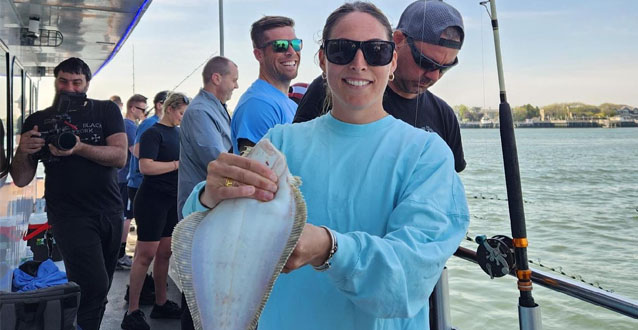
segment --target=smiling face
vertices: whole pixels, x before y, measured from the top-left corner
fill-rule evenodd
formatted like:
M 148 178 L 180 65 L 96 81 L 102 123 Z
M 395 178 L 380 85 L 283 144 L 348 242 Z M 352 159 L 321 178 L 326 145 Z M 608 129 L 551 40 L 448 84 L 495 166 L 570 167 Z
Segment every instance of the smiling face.
M 59 71 L 55 80 L 55 86 L 56 94 L 62 91 L 68 92 L 79 93 L 87 93 L 89 85 L 84 74 L 72 73 L 67 72 L 63 71 Z
M 297 77 L 298 69 L 300 61 L 300 52 L 294 51 L 291 45 L 285 52 L 274 52 L 271 42 L 278 39 L 289 40 L 297 38 L 292 27 L 286 26 L 284 27 L 279 27 L 268 30 L 263 33 L 265 43 L 257 46 L 267 46 L 260 49 L 254 49 L 254 54 L 260 64 L 260 78 L 265 80 L 274 85 L 283 85 L 287 88 L 291 80 Z
M 320 50 L 319 56 L 321 69 L 326 73 L 328 85 L 332 94 L 333 102 L 332 114 L 339 120 L 352 123 L 368 123 L 382 118 L 385 114 L 382 104 L 382 98 L 390 73 L 394 71 L 396 64 L 396 52 L 389 64 L 382 66 L 371 66 L 367 63 L 360 48 L 351 62 L 344 65 L 340 65 L 329 62 L 324 54 L 324 50 Z M 388 31 L 378 20 L 369 14 L 360 12 L 352 12 L 339 19 L 332 29 L 329 39 L 347 39 L 355 41 L 382 40 L 388 41 Z

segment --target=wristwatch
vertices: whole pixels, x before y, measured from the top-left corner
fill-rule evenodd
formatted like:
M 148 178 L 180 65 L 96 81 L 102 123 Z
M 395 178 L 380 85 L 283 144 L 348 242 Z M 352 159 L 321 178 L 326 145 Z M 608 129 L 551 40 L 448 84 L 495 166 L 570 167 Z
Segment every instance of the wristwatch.
M 331 239 L 331 248 L 328 256 L 324 263 L 318 266 L 313 266 L 314 270 L 321 272 L 328 270 L 331 266 L 331 259 L 337 251 L 338 249 L 338 244 L 335 236 L 333 232 L 326 226 L 320 226 L 320 227 L 325 229 L 329 234 Z

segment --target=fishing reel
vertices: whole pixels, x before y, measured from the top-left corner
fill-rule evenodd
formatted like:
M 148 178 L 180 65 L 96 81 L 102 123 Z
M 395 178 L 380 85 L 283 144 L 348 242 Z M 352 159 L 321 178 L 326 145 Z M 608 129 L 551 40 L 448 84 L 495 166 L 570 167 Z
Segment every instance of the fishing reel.
M 478 263 L 485 273 L 489 275 L 492 280 L 495 277 L 502 277 L 512 272 L 516 266 L 514 254 L 514 247 L 512 238 L 502 235 L 497 235 L 487 239 L 485 235 L 481 235 L 474 238 L 478 245 L 476 257 Z

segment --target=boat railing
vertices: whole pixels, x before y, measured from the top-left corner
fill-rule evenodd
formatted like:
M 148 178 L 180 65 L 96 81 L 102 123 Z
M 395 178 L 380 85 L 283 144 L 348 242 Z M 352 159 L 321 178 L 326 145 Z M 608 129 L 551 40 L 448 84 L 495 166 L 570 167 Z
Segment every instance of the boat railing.
M 554 291 L 569 295 L 580 300 L 603 307 L 610 310 L 633 318 L 638 319 L 638 301 L 633 300 L 614 293 L 610 292 L 555 274 L 533 268 L 530 268 L 532 272 L 531 278 L 533 283 L 540 285 Z M 455 253 L 455 256 L 478 264 L 477 255 L 475 251 L 464 247 L 459 247 Z M 515 272 L 511 272 L 509 275 L 516 276 Z

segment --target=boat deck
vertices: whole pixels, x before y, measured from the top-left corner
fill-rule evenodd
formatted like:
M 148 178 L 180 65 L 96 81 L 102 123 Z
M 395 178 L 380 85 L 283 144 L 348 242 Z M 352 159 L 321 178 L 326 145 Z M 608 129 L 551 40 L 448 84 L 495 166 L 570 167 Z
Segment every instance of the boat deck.
M 124 299 L 129 279 L 130 270 L 116 270 L 110 290 L 107 297 L 108 301 L 100 329 L 103 330 L 121 330 L 120 325 L 124 315 L 128 308 L 128 304 Z M 140 306 L 146 317 L 147 322 L 153 330 L 173 330 L 181 328 L 180 320 L 162 319 L 151 319 L 149 316 L 153 306 Z M 181 291 L 176 284 L 173 279 L 177 279 L 172 262 L 174 262 L 171 257 L 171 267 L 169 270 L 167 294 L 167 298 L 177 303 L 181 306 Z M 127 239 L 127 255 L 132 256 L 135 249 L 137 236 L 135 228 L 137 228 L 134 219 L 131 225 L 133 229 L 129 233 Z M 152 269 L 152 265 L 148 269 Z
M 128 304 L 124 299 L 129 278 L 129 270 L 116 270 L 114 276 L 112 285 L 108 295 L 108 302 L 101 326 L 100 330 L 121 330 L 120 325 L 124 315 L 128 308 Z M 180 329 L 181 325 L 180 320 L 160 319 L 151 319 L 149 316 L 153 306 L 141 306 L 142 311 L 144 312 L 151 329 L 156 330 Z M 181 304 L 181 293 L 169 275 L 167 293 L 168 299 Z

